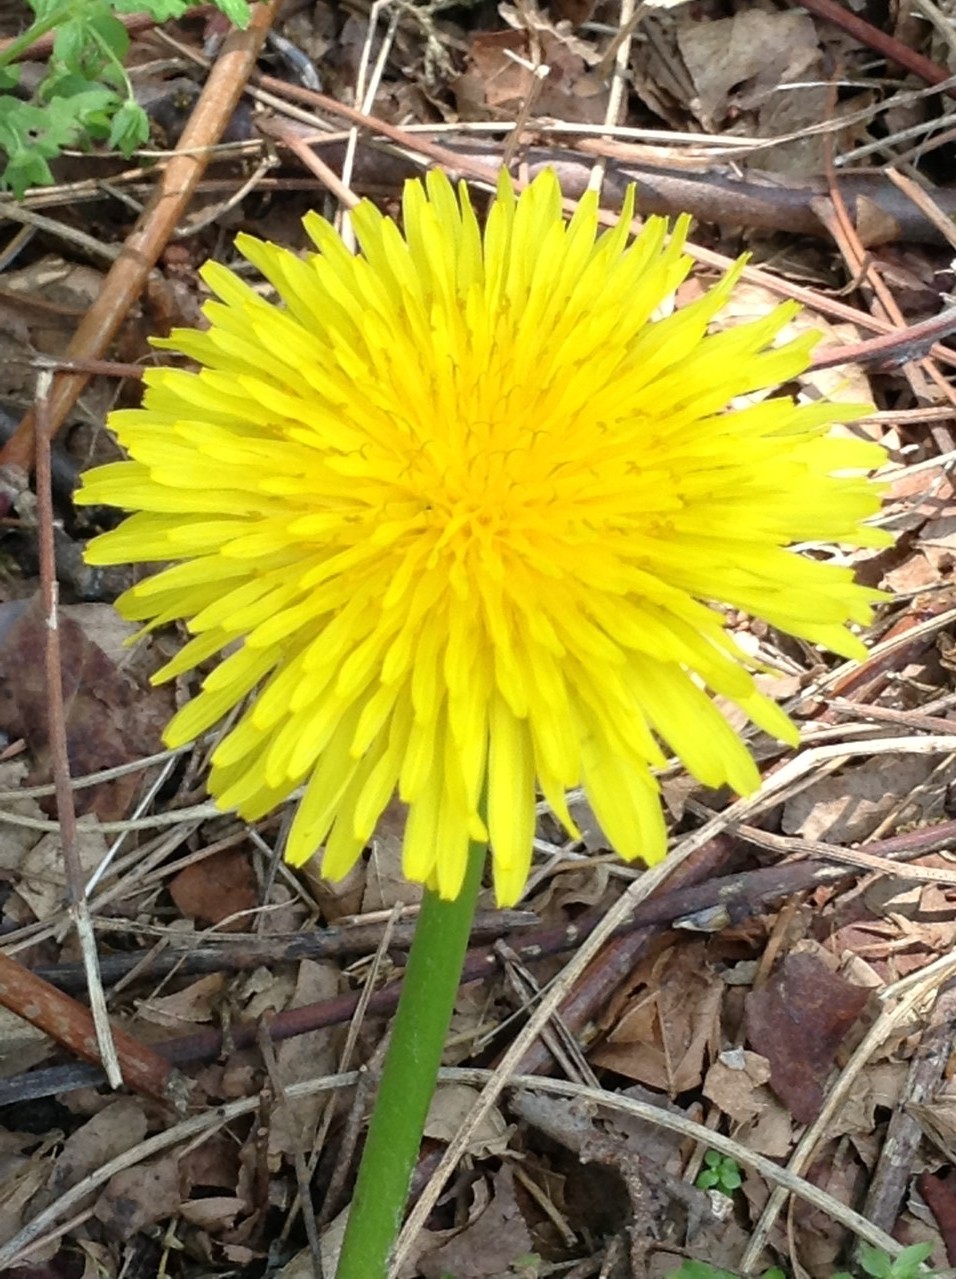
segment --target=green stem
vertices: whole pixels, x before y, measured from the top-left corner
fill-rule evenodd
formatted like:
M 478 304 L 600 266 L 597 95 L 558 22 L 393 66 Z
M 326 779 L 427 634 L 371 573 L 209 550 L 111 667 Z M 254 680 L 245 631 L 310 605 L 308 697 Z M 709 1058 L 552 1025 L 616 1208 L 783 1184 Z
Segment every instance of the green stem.
M 388 1260 L 401 1226 L 412 1173 L 417 1158 L 460 979 L 486 853 L 485 845 L 472 843 L 462 893 L 453 901 L 443 900 L 429 890 L 425 892 L 356 1185 L 335 1279 L 386 1279 Z
M 53 12 L 47 15 L 44 19 L 35 21 L 0 53 L 0 67 L 4 67 L 16 60 L 35 42 L 67 20 L 71 15 L 71 4 L 68 0 Z

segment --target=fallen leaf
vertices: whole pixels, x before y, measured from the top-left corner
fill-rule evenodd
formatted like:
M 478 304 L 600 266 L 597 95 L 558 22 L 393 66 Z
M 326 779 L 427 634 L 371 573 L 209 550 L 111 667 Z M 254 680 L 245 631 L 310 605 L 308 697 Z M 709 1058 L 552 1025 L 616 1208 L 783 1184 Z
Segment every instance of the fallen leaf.
M 718 1042 L 720 1009 L 724 987 L 706 960 L 705 943 L 675 946 L 638 969 L 625 1005 L 614 1013 L 614 1021 L 604 1041 L 591 1052 L 593 1063 L 673 1095 L 701 1086 L 705 1057 L 709 1044 Z
M 907 1111 L 912 1114 L 922 1129 L 927 1139 L 940 1150 L 947 1159 L 956 1164 L 956 1097 L 946 1092 L 931 1101 L 920 1103 L 911 1101 L 907 1105 Z
M 512 1273 L 512 1263 L 532 1250 L 532 1238 L 520 1210 L 514 1191 L 514 1175 L 510 1164 L 504 1163 L 493 1177 L 489 1202 L 464 1228 L 432 1252 L 421 1256 L 417 1265 L 424 1279 L 439 1279 L 450 1274 L 457 1279 L 503 1279 Z
M 726 117 L 732 105 L 753 107 L 779 90 L 781 84 L 797 79 L 814 66 L 821 56 L 815 24 L 808 14 L 789 11 L 769 11 L 746 7 L 730 18 L 682 24 L 677 34 L 678 47 L 693 81 L 697 100 L 691 104 L 703 124 L 713 131 Z
M 59 611 L 59 630 L 68 757 L 73 778 L 129 763 L 162 749 L 161 732 L 171 713 L 171 692 L 140 683 L 118 665 L 89 637 L 69 606 Z M 43 660 L 47 629 L 40 598 L 36 595 L 32 601 L 14 601 L 0 605 L 0 731 L 26 739 L 35 763 L 30 784 L 42 784 L 52 777 L 48 731 L 47 686 Z M 140 783 L 140 773 L 133 772 L 103 783 L 73 791 L 77 814 L 93 813 L 103 821 L 123 818 Z M 81 617 L 90 618 L 88 605 Z
M 251 921 L 244 913 L 254 910 L 260 899 L 250 859 L 242 850 L 226 849 L 184 868 L 169 883 L 169 892 L 178 909 L 188 918 L 219 926 L 229 920 L 221 931 L 241 931 L 249 928 Z
M 917 1178 L 917 1187 L 930 1209 L 943 1238 L 948 1262 L 950 1266 L 956 1266 L 956 1179 L 949 1175 L 925 1171 Z
M 772 1088 L 800 1123 L 811 1123 L 823 1105 L 823 1087 L 833 1063 L 835 1053 L 867 1002 L 868 992 L 842 979 L 812 953 L 798 951 L 788 954 L 764 986 L 748 993 L 745 1000 L 746 1035 L 751 1046 L 757 1046 L 770 1063 Z
M 837 844 L 850 844 L 868 838 L 891 811 L 900 808 L 899 822 L 925 822 L 937 813 L 945 798 L 943 791 L 922 793 L 918 790 L 936 768 L 938 761 L 927 756 L 902 754 L 877 756 L 859 767 L 842 769 L 839 774 L 816 781 L 786 801 L 781 822 L 784 833 Z M 901 805 L 911 795 L 912 801 Z
M 425 1136 L 448 1144 L 461 1128 L 463 1122 L 473 1107 L 479 1096 L 478 1090 L 464 1084 L 442 1084 L 436 1090 L 429 1109 L 424 1130 Z M 502 1154 L 507 1147 L 510 1129 L 499 1109 L 492 1108 L 472 1135 L 467 1150 L 469 1154 L 476 1158 Z
M 329 1029 L 320 1029 L 291 1038 L 278 1044 L 275 1049 L 279 1076 L 284 1087 L 325 1074 L 333 1073 L 336 1067 L 338 1033 Z M 289 1153 L 297 1149 L 308 1153 L 311 1149 L 319 1117 L 327 1102 L 322 1095 L 294 1099 L 290 1104 L 279 1104 L 274 1110 L 269 1135 L 269 1154 Z M 298 1008 L 332 998 L 339 993 L 339 971 L 335 964 L 304 960 L 299 964 L 295 992 L 289 1008 Z
M 771 1093 L 767 1099 L 766 1105 L 755 1118 L 743 1124 L 734 1131 L 734 1137 L 745 1148 L 775 1159 L 782 1159 L 790 1154 L 793 1143 L 793 1122 L 789 1110 Z M 752 1178 L 745 1184 L 752 1184 Z
M 0 1078 L 6 1078 L 26 1072 L 53 1052 L 55 1045 L 45 1033 L 6 1008 L 0 1008 Z
M 529 96 L 533 94 L 533 116 L 596 124 L 603 121 L 608 99 L 607 85 L 595 72 L 589 71 L 581 54 L 570 46 L 569 40 L 550 30 L 537 30 L 533 36 L 526 30 L 474 32 L 469 43 L 470 67 L 452 83 L 461 119 L 507 118 L 518 113 Z
M 16 886 L 16 894 L 25 901 L 38 921 L 46 920 L 64 907 L 66 888 L 66 873 L 60 832 L 48 832 L 23 857 Z M 99 866 L 107 854 L 108 845 L 96 818 L 87 815 L 76 823 L 76 850 L 85 878 Z
M 137 1002 L 136 1009 L 139 1018 L 153 1024 L 179 1030 L 185 1025 L 193 1025 L 209 1022 L 215 1017 L 227 981 L 223 973 L 213 973 L 198 979 L 181 990 L 168 995 L 151 997 Z
M 422 885 L 409 880 L 403 873 L 402 856 L 403 841 L 401 837 L 389 831 L 378 832 L 373 839 L 366 869 L 365 887 L 361 908 L 362 914 L 383 910 L 390 910 L 396 903 L 415 904 L 420 902 L 424 891 Z
M 49 1188 L 53 1198 L 75 1185 L 89 1174 L 142 1141 L 147 1131 L 147 1120 L 140 1101 L 131 1098 L 118 1098 L 94 1115 L 66 1138 L 56 1161 Z
M 110 1235 L 121 1240 L 130 1239 L 144 1229 L 179 1213 L 181 1197 L 177 1154 L 168 1154 L 153 1161 L 141 1163 L 116 1173 L 109 1181 L 96 1203 L 94 1213 Z
M 249 1208 L 243 1199 L 229 1196 L 215 1196 L 210 1198 L 194 1199 L 182 1203 L 178 1210 L 180 1215 L 192 1224 L 208 1230 L 227 1229 L 234 1225 L 237 1217 Z
M 703 1087 L 704 1095 L 736 1122 L 741 1123 L 755 1119 L 766 1108 L 769 1098 L 768 1090 L 763 1087 L 771 1077 L 770 1065 L 766 1057 L 754 1052 L 738 1049 L 722 1053 L 708 1070 Z
M 0 1241 L 6 1242 L 17 1234 L 23 1223 L 27 1206 L 47 1180 L 49 1173 L 49 1150 L 45 1145 L 29 1156 L 23 1155 L 17 1146 L 33 1144 L 35 1138 L 9 1133 L 0 1133 L 3 1143 L 3 1152 L 0 1158 Z
M 0 871 L 19 872 L 24 854 L 38 842 L 39 834 L 37 830 L 22 826 L 4 823 L 3 836 L 0 840 Z M 0 762 L 0 790 L 8 792 L 28 785 L 27 777 L 29 768 L 25 754 L 15 758 Z M 21 799 L 4 801 L 4 809 L 13 814 L 43 820 L 45 816 L 36 799 L 31 797 L 25 797 Z

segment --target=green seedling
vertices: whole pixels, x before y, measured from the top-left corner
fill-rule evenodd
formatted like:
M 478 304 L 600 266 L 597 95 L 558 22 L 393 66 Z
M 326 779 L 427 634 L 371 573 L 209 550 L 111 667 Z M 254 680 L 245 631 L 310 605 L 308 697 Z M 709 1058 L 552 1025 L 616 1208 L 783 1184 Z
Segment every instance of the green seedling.
M 730 1197 L 742 1185 L 742 1175 L 739 1167 L 735 1160 L 714 1150 L 709 1150 L 704 1157 L 704 1166 L 697 1178 L 695 1183 L 698 1188 L 706 1190 L 714 1189 Z
M 149 121 L 135 98 L 125 64 L 130 38 L 119 16 L 123 12 L 147 12 L 158 22 L 179 17 L 192 6 L 192 0 L 28 0 L 34 21 L 0 52 L 0 190 L 10 190 L 19 200 L 31 186 L 52 185 L 54 178 L 48 163 L 70 147 L 85 149 L 98 142 L 128 158 L 149 136 Z M 53 46 L 44 73 L 30 93 L 19 91 L 21 72 L 19 61 L 37 40 L 55 31 Z M 234 24 L 244 28 L 250 19 L 247 0 L 213 0 Z

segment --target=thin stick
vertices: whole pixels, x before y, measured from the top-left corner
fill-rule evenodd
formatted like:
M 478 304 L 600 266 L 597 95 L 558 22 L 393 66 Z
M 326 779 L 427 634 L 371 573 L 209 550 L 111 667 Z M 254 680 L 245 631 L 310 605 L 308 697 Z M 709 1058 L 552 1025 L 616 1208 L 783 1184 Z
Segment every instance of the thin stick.
M 635 0 L 621 0 L 619 29 L 599 68 L 599 74 L 605 73 L 613 57 L 613 70 L 605 118 L 605 127 L 610 128 L 618 124 L 625 93 L 633 34 L 646 11 L 646 5 Z M 603 184 L 608 158 L 602 154 L 595 162 L 588 181 L 588 189 L 600 192 Z M 603 138 L 610 141 L 609 135 L 604 133 Z
M 65 873 L 69 915 L 76 928 L 84 965 L 99 1054 L 110 1084 L 114 1089 L 122 1086 L 123 1078 L 107 1013 L 105 996 L 99 971 L 96 945 L 84 885 L 84 874 L 78 850 L 76 816 L 69 769 L 58 620 L 51 475 L 50 433 L 50 393 L 53 381 L 53 374 L 45 369 L 38 374 L 35 406 L 37 517 L 41 589 L 47 630 L 45 654 L 48 730 Z
M 366 36 L 357 73 L 354 101 L 366 112 L 372 111 L 387 59 L 392 48 L 402 10 L 395 5 L 369 82 L 366 86 L 366 79 L 373 41 L 381 10 L 389 5 L 390 0 L 373 0 L 369 14 Z M 345 190 L 350 190 L 359 137 L 358 125 L 353 125 L 349 131 L 345 155 L 342 166 L 341 185 Z M 346 246 L 354 253 L 356 248 L 355 236 L 349 212 L 354 203 L 343 203 L 343 208 L 337 220 L 337 225 Z
M 931 195 L 910 178 L 890 165 L 884 169 L 885 175 L 898 189 L 902 191 L 936 228 L 951 247 L 956 247 L 956 231 L 951 218 L 944 213 Z
M 281 119 L 264 119 L 258 126 L 263 133 L 289 148 L 307 169 L 311 171 L 332 193 L 345 209 L 352 209 L 359 203 L 359 199 L 342 181 L 338 175 L 316 152 L 309 144 L 309 138 L 296 133 L 288 127 L 288 123 Z
M 812 358 L 812 368 L 817 369 L 836 367 L 850 362 L 874 364 L 880 367 L 895 366 L 928 356 L 933 345 L 940 339 L 956 332 L 956 307 L 950 307 L 933 317 L 899 329 L 895 332 L 853 343 L 836 346 L 829 344 L 818 349 Z M 920 409 L 919 420 L 926 420 L 926 411 Z M 952 415 L 953 409 L 944 411 L 947 417 Z

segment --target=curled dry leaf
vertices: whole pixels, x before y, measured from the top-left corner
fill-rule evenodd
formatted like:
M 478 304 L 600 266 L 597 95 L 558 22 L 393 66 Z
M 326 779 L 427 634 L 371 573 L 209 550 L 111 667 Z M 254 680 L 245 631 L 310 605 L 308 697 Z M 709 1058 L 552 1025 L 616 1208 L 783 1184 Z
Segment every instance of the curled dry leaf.
M 721 1053 L 708 1070 L 703 1087 L 704 1095 L 733 1120 L 740 1123 L 755 1119 L 766 1107 L 770 1099 L 769 1091 L 764 1087 L 771 1076 L 770 1065 L 766 1057 L 754 1052 L 737 1049 Z
M 672 1096 L 701 1085 L 708 1046 L 719 1041 L 723 984 L 707 962 L 705 943 L 676 946 L 637 968 L 626 1003 L 617 1010 L 605 1040 L 590 1055 L 595 1065 L 611 1069 L 648 1086 L 658 1088 Z
M 470 67 L 453 85 L 461 119 L 509 118 L 517 114 L 528 97 L 533 95 L 533 116 L 594 124 L 602 122 L 606 111 L 608 93 L 606 85 L 596 73 L 588 70 L 580 53 L 572 50 L 565 39 L 550 31 L 536 31 L 533 36 L 523 30 L 474 33 L 469 44 Z M 536 67 L 545 72 L 539 78 Z
M 226 983 L 224 973 L 213 973 L 198 979 L 179 991 L 166 995 L 158 995 L 144 999 L 137 1004 L 137 1016 L 147 1022 L 180 1031 L 186 1026 L 209 1022 L 214 1018 L 222 998 Z
M 66 888 L 66 875 L 61 838 L 58 832 L 51 832 L 41 837 L 23 858 L 16 884 L 16 893 L 29 907 L 34 917 L 39 921 L 47 920 L 63 908 Z M 85 876 L 93 872 L 100 864 L 107 853 L 108 845 L 96 818 L 86 816 L 77 822 L 76 843 L 78 857 Z
M 893 810 L 900 809 L 899 821 L 923 824 L 942 815 L 946 789 L 945 782 L 928 791 L 920 789 L 934 771 L 938 761 L 928 756 L 907 754 L 876 756 L 857 768 L 845 768 L 836 775 L 823 777 L 786 801 L 782 819 L 782 828 L 786 833 L 837 844 L 851 844 L 869 837 Z
M 424 1136 L 446 1143 L 451 1141 L 478 1099 L 478 1090 L 463 1084 L 443 1084 L 437 1089 L 430 1106 L 424 1130 Z M 492 1108 L 474 1133 L 468 1147 L 468 1153 L 477 1158 L 502 1154 L 507 1147 L 510 1131 L 500 1110 Z
M 704 125 L 711 129 L 726 118 L 732 108 L 757 107 L 779 91 L 780 84 L 796 80 L 816 64 L 821 57 L 816 27 L 809 15 L 790 11 L 771 12 L 748 7 L 729 18 L 705 22 L 688 22 L 681 24 L 677 36 L 678 47 L 692 79 L 697 98 L 690 104 Z
M 51 1201 L 117 1156 L 124 1153 L 143 1140 L 147 1131 L 147 1119 L 141 1103 L 134 1098 L 118 1098 L 94 1115 L 66 1138 L 55 1162 L 46 1197 Z
M 276 1045 L 275 1051 L 279 1075 L 284 1087 L 335 1071 L 337 1060 L 338 1033 L 328 1029 L 321 1029 L 297 1036 Z M 326 1098 L 320 1094 L 275 1106 L 269 1136 L 269 1154 L 290 1153 L 297 1149 L 307 1153 L 311 1150 L 319 1118 L 326 1104 Z M 289 1007 L 296 1008 L 330 999 L 339 993 L 339 972 L 334 964 L 303 960 L 299 966 L 295 992 Z

